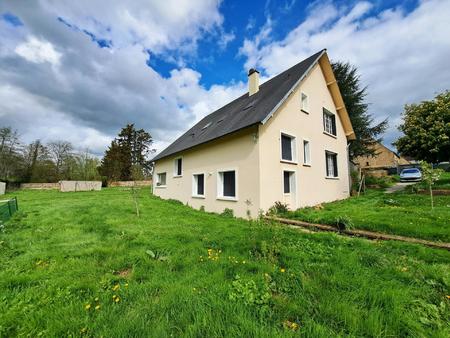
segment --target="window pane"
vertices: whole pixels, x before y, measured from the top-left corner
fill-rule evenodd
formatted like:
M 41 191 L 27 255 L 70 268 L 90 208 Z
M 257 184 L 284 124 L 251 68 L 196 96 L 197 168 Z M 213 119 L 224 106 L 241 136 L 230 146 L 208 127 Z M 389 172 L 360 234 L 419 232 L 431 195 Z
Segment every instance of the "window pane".
M 283 135 L 281 136 L 282 148 L 282 159 L 285 160 L 292 161 L 293 157 L 292 156 L 292 140 L 290 137 Z
M 235 177 L 235 172 L 233 171 L 222 172 L 223 178 L 223 196 L 230 197 L 234 197 L 236 196 Z
M 200 175 L 196 175 L 197 181 L 197 195 L 204 195 L 204 174 L 198 174 Z
M 180 158 L 176 160 L 176 174 L 180 176 L 182 175 L 182 159 Z
M 166 173 L 162 173 L 158 174 L 158 181 L 159 185 L 166 185 Z
M 305 164 L 309 164 L 310 162 L 310 152 L 309 143 L 308 141 L 304 141 L 303 146 L 304 144 L 304 162 Z
M 303 92 L 301 95 L 301 109 L 305 111 L 308 111 L 308 99 L 307 94 L 306 96 Z
M 334 167 L 333 175 L 334 177 L 338 177 L 338 172 L 337 159 L 337 155 L 335 154 L 332 155 L 333 163 L 333 169 Z
M 284 193 L 290 193 L 290 172 L 286 171 L 284 171 L 283 174 L 284 189 Z

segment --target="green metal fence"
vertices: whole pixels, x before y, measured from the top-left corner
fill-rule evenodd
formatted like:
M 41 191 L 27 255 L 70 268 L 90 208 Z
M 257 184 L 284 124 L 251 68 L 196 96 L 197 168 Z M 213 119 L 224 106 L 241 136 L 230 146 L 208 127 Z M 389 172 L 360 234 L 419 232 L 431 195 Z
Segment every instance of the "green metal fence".
M 9 219 L 18 209 L 18 204 L 16 196 L 15 198 L 7 200 L 0 200 L 0 223 L 1 223 Z

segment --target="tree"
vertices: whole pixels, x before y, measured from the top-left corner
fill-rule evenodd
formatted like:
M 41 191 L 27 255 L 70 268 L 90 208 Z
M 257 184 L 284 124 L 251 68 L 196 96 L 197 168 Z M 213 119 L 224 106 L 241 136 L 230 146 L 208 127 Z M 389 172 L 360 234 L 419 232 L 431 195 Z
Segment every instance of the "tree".
M 438 181 L 444 170 L 440 169 L 433 169 L 432 165 L 424 161 L 420 161 L 420 165 L 422 174 L 422 178 L 423 180 L 427 185 L 429 189 L 431 202 L 431 206 L 432 210 L 434 208 L 434 204 L 432 187 L 436 181 Z
M 48 150 L 42 143 L 39 139 L 26 146 L 23 150 L 23 158 L 24 162 L 23 173 L 23 181 L 28 182 L 50 182 L 55 181 L 55 177 L 51 173 L 55 173 L 55 168 L 53 163 L 50 159 L 50 156 Z
M 351 159 L 361 156 L 372 156 L 376 155 L 373 147 L 376 143 L 381 141 L 380 135 L 386 130 L 388 123 L 387 119 L 379 123 L 374 125 L 374 119 L 368 111 L 368 105 L 365 101 L 367 94 L 367 87 L 362 87 L 360 77 L 357 72 L 357 68 L 348 63 L 338 62 L 333 62 L 332 67 L 334 73 L 354 130 L 356 138 L 349 146 L 349 155 Z
M 423 160 L 432 163 L 436 163 L 450 160 L 450 90 L 438 95 L 431 101 L 424 101 L 418 104 L 405 105 L 403 116 L 403 123 L 399 126 L 399 130 L 405 135 L 400 137 L 394 144 L 401 154 L 413 157 L 417 160 Z
M 136 130 L 133 124 L 129 124 L 122 129 L 117 138 L 112 141 L 103 158 L 99 170 L 101 175 L 106 177 L 110 180 L 132 180 L 136 173 L 133 173 L 134 168 L 139 168 L 143 176 L 149 176 L 151 169 L 151 164 L 147 157 L 155 151 L 151 147 L 153 140 L 151 135 L 142 129 Z
M 17 171 L 21 164 L 21 159 L 19 151 L 19 147 L 20 145 L 18 133 L 16 130 L 12 130 L 11 127 L 2 127 L 0 130 L 0 178 L 6 180 L 7 180 L 13 177 L 17 178 Z
M 50 142 L 47 146 L 51 157 L 55 165 L 56 172 L 56 176 L 57 180 L 62 180 L 60 179 L 65 178 L 63 174 L 64 170 L 67 174 L 68 168 L 67 166 L 71 159 L 73 148 L 72 144 L 70 142 L 58 140 L 59 141 L 54 141 Z

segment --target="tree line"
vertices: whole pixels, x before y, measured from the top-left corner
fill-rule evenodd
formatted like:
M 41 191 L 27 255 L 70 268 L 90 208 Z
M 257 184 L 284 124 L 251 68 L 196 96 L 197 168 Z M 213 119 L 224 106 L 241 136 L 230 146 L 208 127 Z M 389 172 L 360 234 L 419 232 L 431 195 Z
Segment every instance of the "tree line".
M 90 153 L 88 149 L 81 151 L 76 151 L 74 146 L 69 142 L 62 140 L 56 140 L 45 143 L 38 139 L 28 144 L 22 143 L 18 131 L 8 127 L 0 127 L 0 181 L 26 183 L 31 182 L 35 183 L 56 182 L 63 180 L 101 180 L 105 181 L 122 180 L 138 180 L 148 178 L 151 174 L 151 163 L 148 158 L 154 151 L 151 147 L 153 140 L 150 134 L 141 129 L 136 130 L 133 124 L 128 124 L 111 143 L 102 160 Z

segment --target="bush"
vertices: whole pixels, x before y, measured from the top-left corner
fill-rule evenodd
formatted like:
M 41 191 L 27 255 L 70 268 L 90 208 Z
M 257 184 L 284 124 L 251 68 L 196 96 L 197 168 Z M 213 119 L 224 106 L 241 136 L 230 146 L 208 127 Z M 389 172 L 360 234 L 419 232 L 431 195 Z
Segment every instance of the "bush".
M 223 212 L 222 211 L 221 216 L 226 217 L 233 218 L 234 216 L 234 211 L 232 209 L 226 208 L 225 208 Z
M 335 221 L 336 227 L 340 230 L 346 230 L 351 229 L 355 226 L 354 225 L 350 217 L 344 215 L 342 216 L 338 216 Z
M 273 205 L 273 206 L 269 208 L 268 213 L 270 215 L 281 215 L 285 214 L 289 211 L 288 209 L 288 205 L 285 203 L 278 201 Z
M 378 186 L 381 188 L 385 188 L 389 187 L 395 182 L 395 178 L 394 178 L 390 176 L 378 177 L 370 176 L 366 176 L 365 181 L 366 186 Z

